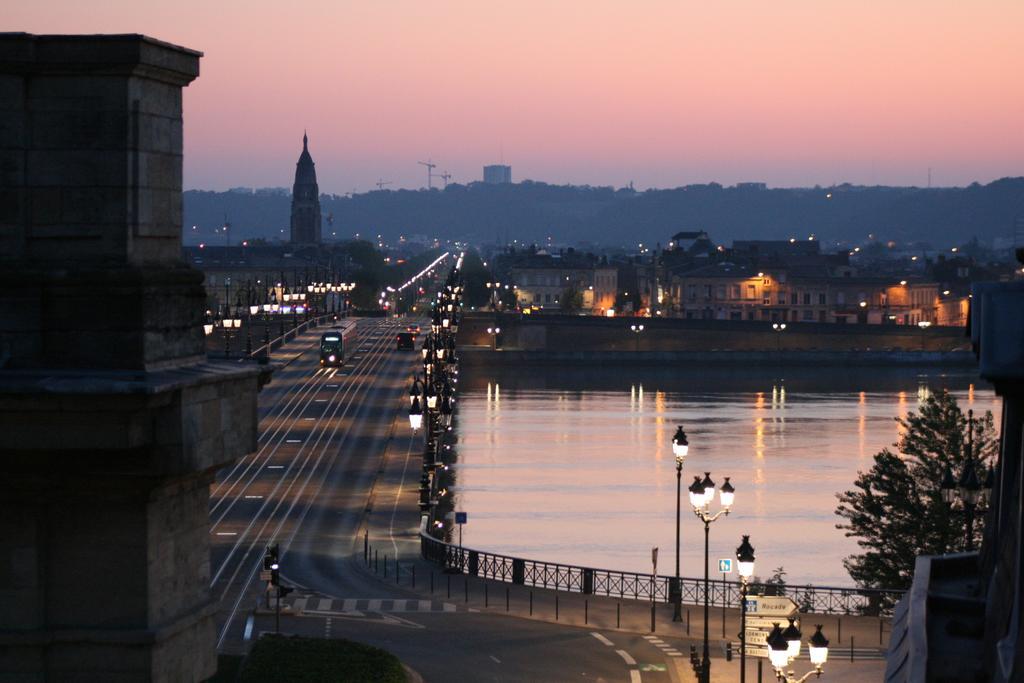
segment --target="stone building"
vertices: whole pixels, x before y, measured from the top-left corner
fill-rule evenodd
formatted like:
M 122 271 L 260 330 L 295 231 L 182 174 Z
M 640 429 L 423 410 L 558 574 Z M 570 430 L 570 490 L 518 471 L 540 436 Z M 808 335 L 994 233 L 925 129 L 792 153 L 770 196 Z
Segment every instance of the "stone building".
M 613 265 L 602 263 L 594 257 L 570 251 L 555 255 L 541 251 L 534 254 L 520 254 L 509 270 L 519 306 L 558 312 L 564 309 L 562 298 L 568 293 L 575 292 L 580 294 L 581 311 L 603 316 L 608 309 L 614 308 L 618 284 L 618 269 Z
M 0 518 L 0 681 L 198 681 L 215 673 L 215 604 L 210 596 L 209 493 L 215 470 L 256 448 L 258 386 L 263 374 L 257 367 L 208 362 L 202 325 L 205 299 L 202 274 L 181 261 L 182 88 L 198 76 L 200 53 L 138 35 L 82 36 L 0 33 L 0 459 L 5 481 Z
M 320 244 L 322 225 L 321 211 L 315 165 L 308 150 L 308 137 L 304 132 L 303 141 L 303 149 L 296 166 L 295 179 L 292 196 L 290 241 L 294 244 Z

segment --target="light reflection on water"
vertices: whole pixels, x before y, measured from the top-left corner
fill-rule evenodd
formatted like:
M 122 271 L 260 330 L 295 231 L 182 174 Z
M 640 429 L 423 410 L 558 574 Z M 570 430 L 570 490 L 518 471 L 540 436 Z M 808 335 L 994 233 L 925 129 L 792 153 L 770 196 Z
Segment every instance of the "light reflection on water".
M 963 407 L 998 414 L 999 401 L 989 387 L 978 385 L 973 372 L 919 374 L 908 370 L 804 371 L 712 370 L 694 371 L 577 370 L 559 371 L 537 368 L 514 372 L 478 370 L 464 382 L 459 408 L 459 462 L 456 467 L 456 508 L 470 512 L 463 538 L 467 546 L 528 558 L 632 571 L 650 571 L 650 547 L 660 546 L 659 573 L 674 572 L 675 464 L 670 445 L 676 424 L 684 424 L 691 446 L 683 471 L 681 573 L 686 577 L 703 575 L 703 528 L 688 507 L 686 487 L 706 470 L 718 484 L 728 475 L 737 490 L 733 513 L 712 525 L 710 547 L 712 571 L 718 558 L 732 557 L 742 534 L 749 534 L 757 552 L 757 574 L 763 576 L 782 565 L 793 583 L 852 585 L 840 561 L 858 548 L 835 527 L 835 493 L 850 488 L 858 470 L 870 468 L 872 455 L 899 438 L 895 417 L 915 408 L 928 392 L 944 387 L 954 392 Z

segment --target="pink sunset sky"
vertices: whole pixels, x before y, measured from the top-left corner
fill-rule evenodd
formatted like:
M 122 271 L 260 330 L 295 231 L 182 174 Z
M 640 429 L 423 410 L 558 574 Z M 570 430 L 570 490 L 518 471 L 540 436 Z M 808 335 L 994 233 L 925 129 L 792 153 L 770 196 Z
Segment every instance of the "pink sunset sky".
M 394 181 L 390 188 L 425 186 L 427 172 L 415 162 L 430 158 L 457 183 L 480 179 L 482 165 L 505 159 L 517 180 L 620 186 L 634 181 L 638 189 L 708 182 L 764 181 L 775 187 L 841 183 L 926 185 L 929 166 L 935 185 L 961 185 L 1024 173 L 1024 46 L 1020 41 L 1024 4 L 1019 0 L 878 0 L 568 1 L 263 1 L 38 0 L 5 3 L 2 29 L 38 33 L 143 33 L 205 52 L 200 76 L 185 93 L 185 187 L 290 186 L 305 127 L 323 192 L 371 191 L 379 178 Z

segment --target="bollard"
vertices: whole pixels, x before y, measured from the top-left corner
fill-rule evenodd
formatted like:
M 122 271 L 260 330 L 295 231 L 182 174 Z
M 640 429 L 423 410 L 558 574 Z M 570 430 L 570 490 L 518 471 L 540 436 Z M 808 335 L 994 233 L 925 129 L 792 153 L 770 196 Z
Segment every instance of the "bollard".
M 379 569 L 379 550 L 374 549 L 374 572 L 377 573 Z
M 485 608 L 489 607 L 489 596 L 488 585 L 485 581 L 484 585 L 485 603 Z
M 430 594 L 433 595 L 434 591 L 434 574 L 433 570 L 431 570 L 430 575 Z
M 464 578 L 464 587 L 465 599 L 465 603 L 468 603 L 469 598 L 468 583 L 468 576 L 467 576 L 465 577 Z
M 364 563 L 367 562 L 369 549 L 368 542 L 368 529 L 364 533 Z
M 725 645 L 725 660 L 730 663 L 733 659 L 733 650 L 731 641 L 727 641 Z
M 588 600 L 585 600 L 585 624 L 589 624 L 588 617 Z
M 383 575 L 386 579 L 387 576 L 388 568 L 388 557 L 386 553 L 384 557 Z
M 396 585 L 400 585 L 400 566 L 399 561 L 396 556 L 395 567 L 395 571 Z
M 883 621 L 881 617 L 879 619 L 879 646 L 883 645 Z
M 616 625 L 618 629 L 621 625 L 621 603 L 617 603 L 617 610 Z
M 762 669 L 763 659 L 758 657 L 757 662 L 757 683 L 762 683 Z
M 506 587 L 506 612 L 509 612 L 510 602 L 510 592 L 508 587 Z
M 691 616 L 689 607 L 688 609 L 687 607 L 686 616 L 686 634 L 689 635 L 690 633 L 690 616 Z
M 534 592 L 530 591 L 529 598 L 529 615 L 532 616 L 533 612 L 533 593 Z
M 557 593 L 556 592 L 555 599 L 555 618 L 557 622 L 559 619 L 559 598 Z
M 841 617 L 837 617 L 837 631 L 838 633 L 837 638 L 837 642 L 841 644 L 842 636 L 842 624 Z
M 447 596 L 450 600 L 451 597 L 451 574 L 447 575 Z
M 850 643 L 850 662 L 854 662 L 854 642 L 855 638 L 851 634 Z
M 411 586 L 414 590 L 416 586 L 416 579 L 415 564 L 413 564 L 411 568 Z

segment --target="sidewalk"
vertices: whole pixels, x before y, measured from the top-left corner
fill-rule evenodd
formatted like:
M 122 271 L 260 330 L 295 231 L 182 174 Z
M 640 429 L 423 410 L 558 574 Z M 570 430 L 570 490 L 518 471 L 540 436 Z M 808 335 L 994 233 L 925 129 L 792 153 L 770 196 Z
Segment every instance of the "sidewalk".
M 671 657 L 676 669 L 673 681 L 694 680 L 689 661 L 689 646 L 696 645 L 699 654 L 703 640 L 703 606 L 682 605 L 682 622 L 672 623 L 672 605 L 633 600 L 517 585 L 460 574 L 448 574 L 420 557 L 418 491 L 422 458 L 421 437 L 409 438 L 405 412 L 397 407 L 393 427 L 395 436 L 387 446 L 362 526 L 368 553 L 365 561 L 355 563 L 394 592 L 450 603 L 460 610 L 493 613 L 593 629 L 679 639 L 684 642 L 676 647 L 683 655 Z M 800 624 L 806 640 L 813 632 L 813 624 L 822 624 L 830 643 L 830 664 L 825 667 L 830 680 L 861 681 L 880 679 L 884 670 L 882 651 L 888 645 L 889 621 L 871 617 L 802 614 Z M 740 622 L 739 609 L 717 605 L 709 609 L 708 629 L 714 681 L 739 681 L 738 635 Z M 757 681 L 756 657 L 748 657 L 748 681 Z M 359 538 L 355 550 L 356 560 L 363 560 L 364 537 Z M 763 681 L 775 680 L 766 659 L 763 664 Z M 732 642 L 734 662 L 725 662 L 726 641 Z M 811 667 L 805 656 L 794 667 L 801 673 Z M 852 647 L 855 663 L 848 663 Z

